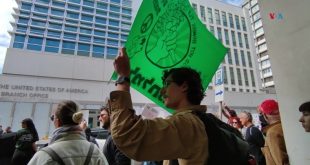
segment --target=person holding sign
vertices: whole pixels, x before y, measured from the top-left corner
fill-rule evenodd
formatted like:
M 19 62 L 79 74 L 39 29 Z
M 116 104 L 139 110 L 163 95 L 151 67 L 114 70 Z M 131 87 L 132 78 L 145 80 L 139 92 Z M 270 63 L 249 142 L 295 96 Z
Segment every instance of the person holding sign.
M 169 164 L 169 160 L 178 159 L 178 163 L 182 165 L 205 164 L 208 158 L 208 137 L 205 130 L 203 122 L 196 116 L 191 111 L 206 111 L 206 106 L 200 105 L 204 95 L 205 97 L 199 74 L 195 70 L 188 68 L 176 68 L 165 71 L 163 77 L 164 86 L 161 91 L 162 98 L 165 106 L 176 111 L 172 116 L 166 119 L 159 118 L 151 119 L 144 119 L 140 116 L 134 114 L 130 93 L 130 65 L 128 55 L 123 47 L 114 62 L 114 68 L 119 77 L 116 83 L 117 90 L 110 93 L 110 103 L 111 115 L 113 119 L 111 126 L 111 133 L 114 141 L 119 149 L 130 158 L 140 161 L 150 160 L 154 161 L 159 160 L 165 160 L 163 164 Z

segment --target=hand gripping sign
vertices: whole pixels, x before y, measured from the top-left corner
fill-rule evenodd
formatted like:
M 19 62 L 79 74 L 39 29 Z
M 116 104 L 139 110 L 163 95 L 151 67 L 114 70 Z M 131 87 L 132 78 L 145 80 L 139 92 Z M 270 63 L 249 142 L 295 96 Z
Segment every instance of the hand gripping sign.
M 141 5 L 136 17 L 125 45 L 130 60 L 131 68 L 131 86 L 138 91 L 153 101 L 160 106 L 165 108 L 160 95 L 160 89 L 163 87 L 161 78 L 163 71 L 167 69 L 179 67 L 191 67 L 200 73 L 204 89 L 206 89 L 216 70 L 223 59 L 227 50 L 206 28 L 200 21 L 188 0 L 144 0 Z M 173 111 L 166 109 L 170 112 Z

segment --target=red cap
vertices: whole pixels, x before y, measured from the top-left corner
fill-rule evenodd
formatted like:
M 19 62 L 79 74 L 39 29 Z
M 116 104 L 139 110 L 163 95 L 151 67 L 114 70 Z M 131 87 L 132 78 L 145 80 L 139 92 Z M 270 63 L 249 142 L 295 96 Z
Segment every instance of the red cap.
M 278 104 L 275 100 L 269 99 L 264 101 L 260 104 L 260 106 L 259 107 L 261 112 L 265 114 L 272 115 L 277 115 L 279 113 L 279 109 Z

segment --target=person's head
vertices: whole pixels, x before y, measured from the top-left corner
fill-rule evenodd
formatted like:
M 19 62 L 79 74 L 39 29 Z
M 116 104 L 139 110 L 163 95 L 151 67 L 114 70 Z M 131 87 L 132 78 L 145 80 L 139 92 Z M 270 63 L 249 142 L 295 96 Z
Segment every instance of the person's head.
M 30 131 L 33 136 L 33 137 L 35 141 L 39 140 L 37 131 L 33 122 L 32 119 L 28 118 L 27 118 L 23 120 L 22 121 L 22 128 L 27 129 Z
M 239 118 L 237 117 L 232 117 L 232 125 L 233 127 L 238 129 L 243 127 L 242 126 L 242 125 Z
M 307 102 L 306 102 L 300 105 L 299 110 L 302 114 L 302 115 L 299 120 L 302 124 L 302 125 L 304 128 L 306 132 L 310 132 L 310 101 L 309 101 Z
M 99 120 L 102 124 L 102 127 L 106 129 L 109 129 L 110 125 L 110 119 L 109 108 L 104 106 L 104 108 L 103 106 L 100 110 Z
M 230 116 L 233 117 L 237 117 L 237 114 L 235 110 L 231 109 L 229 112 Z
M 278 103 L 275 100 L 271 99 L 266 99 L 268 100 L 264 100 L 259 106 L 259 110 L 264 117 L 268 123 L 268 124 L 272 124 L 276 122 L 280 121 L 280 115 Z
M 6 133 L 11 133 L 12 131 L 10 126 L 8 126 L 5 130 Z
M 168 70 L 164 71 L 164 73 L 162 77 L 163 83 L 164 85 L 162 89 L 161 94 L 164 100 L 164 104 L 169 108 L 175 109 L 182 108 L 184 107 L 182 106 L 195 105 L 200 105 L 201 102 L 205 95 L 204 92 L 201 79 L 199 73 L 194 70 L 190 68 L 183 67 L 181 68 L 175 68 Z
M 238 116 L 242 125 L 242 126 L 246 126 L 247 127 L 253 124 L 252 123 L 253 118 L 251 113 L 246 111 L 242 111 L 244 112 L 241 112 Z
M 51 117 L 54 122 L 55 127 L 57 128 L 63 126 L 69 126 L 78 125 L 83 119 L 83 114 L 79 109 L 78 105 L 74 102 L 69 100 L 67 101 L 63 101 L 59 103 L 55 111 L 53 116 Z

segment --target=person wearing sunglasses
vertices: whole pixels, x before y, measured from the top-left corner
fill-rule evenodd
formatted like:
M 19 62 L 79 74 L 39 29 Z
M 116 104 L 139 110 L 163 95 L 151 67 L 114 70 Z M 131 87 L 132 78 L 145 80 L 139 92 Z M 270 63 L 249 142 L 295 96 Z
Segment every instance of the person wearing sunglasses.
M 131 163 L 131 162 L 130 158 L 129 158 L 118 149 L 113 140 L 110 131 L 111 131 L 110 128 L 111 121 L 109 109 L 108 107 L 102 107 L 100 110 L 99 120 L 101 123 L 103 128 L 109 131 L 109 134 L 103 147 L 103 152 L 106 157 L 109 164 L 110 165 L 130 165 Z
M 191 68 L 185 67 L 169 69 L 165 71 L 162 77 L 163 83 L 161 94 L 164 105 L 169 108 L 176 111 L 171 117 L 167 118 L 144 119 L 140 116 L 135 115 L 132 105 L 130 93 L 130 63 L 125 49 L 121 49 L 119 54 L 114 61 L 114 67 L 119 76 L 119 80 L 116 84 L 116 91 L 111 91 L 110 96 L 111 118 L 112 116 L 111 131 L 112 137 L 118 148 L 130 158 L 140 161 L 157 161 L 164 160 L 164 164 L 171 164 L 172 160 L 177 160 L 178 164 L 185 165 L 190 165 L 205 164 L 208 160 L 209 153 L 208 146 L 208 137 L 206 133 L 204 123 L 192 112 L 206 112 L 206 106 L 200 104 L 205 95 L 202 85 L 200 76 L 198 72 Z
M 51 118 L 53 122 L 56 129 L 53 133 L 51 140 L 48 146 L 38 151 L 30 161 L 28 165 L 54 164 L 58 163 L 62 165 L 87 164 L 101 164 L 103 165 L 108 164 L 105 157 L 99 149 L 94 144 L 87 141 L 85 134 L 83 130 L 79 125 L 83 119 L 83 113 L 79 109 L 78 105 L 74 102 L 69 100 L 70 101 L 63 101 L 59 103 Z

